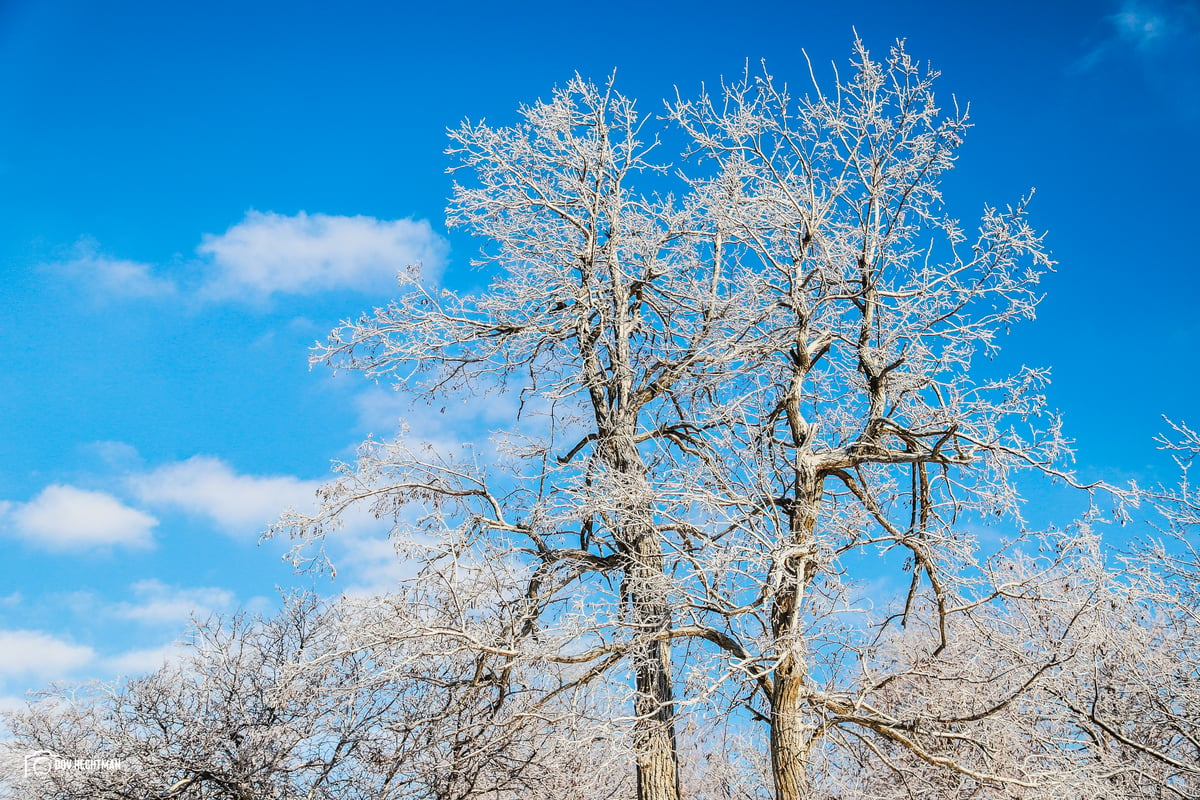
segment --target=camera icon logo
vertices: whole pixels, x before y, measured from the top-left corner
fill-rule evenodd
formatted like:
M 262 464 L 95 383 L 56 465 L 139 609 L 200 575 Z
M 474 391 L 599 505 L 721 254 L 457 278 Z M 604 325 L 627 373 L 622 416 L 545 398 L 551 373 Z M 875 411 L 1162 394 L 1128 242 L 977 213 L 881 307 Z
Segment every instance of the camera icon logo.
M 26 778 L 33 777 L 47 777 L 53 769 L 56 756 L 53 752 L 44 750 L 30 753 L 24 756 L 24 774 Z

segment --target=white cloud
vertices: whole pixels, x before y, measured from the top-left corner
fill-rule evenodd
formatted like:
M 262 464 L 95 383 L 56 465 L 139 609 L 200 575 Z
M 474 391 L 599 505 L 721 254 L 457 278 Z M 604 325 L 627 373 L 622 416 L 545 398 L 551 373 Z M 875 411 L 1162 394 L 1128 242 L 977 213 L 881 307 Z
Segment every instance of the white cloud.
M 186 588 L 169 586 L 156 579 L 147 579 L 133 584 L 131 588 L 137 597 L 135 602 L 118 603 L 114 608 L 116 614 L 123 618 L 150 625 L 177 625 L 186 623 L 194 616 L 203 618 L 215 613 L 232 609 L 236 599 L 233 592 L 219 587 L 202 587 Z
M 34 676 L 43 679 L 52 679 L 60 677 L 89 664 L 96 658 L 93 648 L 74 644 L 39 631 L 11 630 L 0 630 L 0 677 Z
M 152 532 L 159 521 L 152 516 L 126 505 L 107 493 L 79 489 L 68 485 L 55 484 L 47 487 L 28 503 L 5 503 L 0 506 L 0 518 L 6 518 L 12 533 L 34 545 L 54 550 L 80 549 L 109 545 L 144 546 L 151 543 Z
M 395 544 L 388 534 L 389 524 L 372 518 L 364 509 L 357 509 L 338 539 L 339 552 L 333 557 L 339 576 L 347 580 L 342 587 L 343 594 L 351 596 L 372 597 L 395 591 L 399 582 L 414 577 L 419 569 L 419 563 L 404 558 L 397 552 Z
M 1072 65 L 1073 72 L 1085 72 L 1108 60 L 1121 58 L 1126 54 L 1132 54 L 1153 85 L 1162 84 L 1168 89 L 1195 88 L 1195 70 L 1200 49 L 1200 11 L 1194 5 L 1166 0 L 1124 0 L 1118 12 L 1105 18 L 1106 32 L 1101 40 Z
M 239 223 L 220 235 L 206 234 L 197 252 L 211 260 L 212 276 L 202 293 L 218 299 L 265 298 L 275 293 L 310 294 L 333 289 L 384 291 L 391 287 L 395 275 L 409 265 L 421 263 L 427 277 L 435 279 L 442 266 L 446 245 L 425 220 L 380 220 L 366 216 L 334 216 L 301 212 L 294 216 L 252 211 Z
M 1110 18 L 1120 37 L 1140 48 L 1151 48 L 1171 31 L 1172 26 L 1163 12 L 1140 2 L 1126 2 L 1119 13 Z
M 196 250 L 200 262 L 192 265 L 205 275 L 199 282 L 182 283 L 162 274 L 161 266 L 109 256 L 101 252 L 95 239 L 82 237 L 63 258 L 47 267 L 86 287 L 97 298 L 165 298 L 195 292 L 201 299 L 262 301 L 275 294 L 309 295 L 336 289 L 385 294 L 393 287 L 396 274 L 408 267 L 420 263 L 425 280 L 436 281 L 440 275 L 448 247 L 446 240 L 435 232 L 428 221 L 411 219 L 383 220 L 368 216 L 343 216 L 301 212 L 293 216 L 252 211 L 222 234 L 204 234 Z
M 1195 3 L 1177 0 L 1123 0 L 1118 11 L 1103 18 L 1104 32 L 1088 51 L 1072 63 L 1069 69 L 1074 74 L 1086 73 L 1105 64 L 1135 66 L 1140 72 L 1150 95 L 1185 118 L 1195 119 L 1200 113 L 1200 8 Z
M 24 710 L 28 704 L 28 700 L 25 696 L 19 695 L 4 694 L 0 696 L 0 713 L 9 712 L 19 712 Z
M 238 474 L 217 457 L 195 456 L 185 461 L 169 464 L 130 479 L 132 488 L 141 501 L 151 505 L 172 507 L 213 520 L 228 534 L 240 537 L 255 537 L 278 518 L 281 512 L 288 508 L 308 509 L 312 507 L 319 482 L 302 480 L 293 476 L 258 476 Z
M 165 665 L 177 659 L 185 650 L 180 644 L 172 644 L 159 647 L 133 650 L 104 659 L 105 668 L 116 674 L 129 676 L 149 674 L 156 671 Z
M 430 404 L 414 401 L 411 394 L 377 386 L 372 386 L 356 394 L 352 401 L 357 417 L 357 427 L 365 433 L 393 434 L 406 425 L 408 440 L 429 443 L 441 453 L 454 453 L 465 444 L 486 441 L 491 430 L 541 431 L 545 426 L 546 403 L 538 397 L 527 398 L 519 420 L 520 398 L 516 392 L 495 390 L 461 400 Z
M 83 446 L 83 450 L 101 461 L 109 468 L 121 470 L 126 470 L 140 466 L 142 462 L 142 458 L 136 448 L 129 444 L 117 441 L 96 441 Z
M 57 265 L 57 269 L 72 279 L 83 282 L 102 298 L 155 298 L 173 295 L 178 291 L 173 281 L 154 275 L 152 266 L 144 263 L 107 256 L 101 253 L 97 243 L 86 236 L 77 242 L 69 259 Z

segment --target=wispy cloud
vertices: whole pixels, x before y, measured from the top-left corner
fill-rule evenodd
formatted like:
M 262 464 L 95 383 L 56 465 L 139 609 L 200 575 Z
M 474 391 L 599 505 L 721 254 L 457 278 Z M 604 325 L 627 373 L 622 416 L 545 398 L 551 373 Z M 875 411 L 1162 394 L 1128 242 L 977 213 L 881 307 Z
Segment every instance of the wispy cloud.
M 149 472 L 132 476 L 129 480 L 131 488 L 140 501 L 150 506 L 175 508 L 194 515 L 210 519 L 226 533 L 237 538 L 254 538 L 277 519 L 281 512 L 289 508 L 308 509 L 314 504 L 314 494 L 320 482 L 303 480 L 293 476 L 257 476 L 237 473 L 221 459 L 209 456 L 196 456 L 184 461 L 167 464 Z
M 400 581 L 414 577 L 418 572 L 419 564 L 400 555 L 388 531 L 391 523 L 374 519 L 365 509 L 359 508 L 352 511 L 337 539 L 336 551 L 331 557 L 339 574 L 344 580 L 341 587 L 343 593 L 350 596 L 371 597 L 394 591 Z
M 78 550 L 110 545 L 145 546 L 151 544 L 153 531 L 159 522 L 155 517 L 126 505 L 110 494 L 82 489 L 67 485 L 55 484 L 47 487 L 30 501 L 24 503 L 10 502 L 0 503 L 0 521 L 9 534 L 26 541 L 33 546 L 51 550 Z
M 252 211 L 222 234 L 203 234 L 195 259 L 187 264 L 188 280 L 175 279 L 163 266 L 118 258 L 101 252 L 98 242 L 85 236 L 64 257 L 46 267 L 80 283 L 92 296 L 104 300 L 187 296 L 210 302 L 262 302 L 276 295 L 302 296 L 337 290 L 383 295 L 392 289 L 396 274 L 413 265 L 420 265 L 425 280 L 435 282 L 440 278 L 448 247 L 427 221 L 410 219 L 383 220 L 368 216 L 341 216 L 300 212 L 293 216 Z
M 52 268 L 90 288 L 94 299 L 107 300 L 122 298 L 162 298 L 174 295 L 179 291 L 174 281 L 156 274 L 152 265 L 110 256 L 101 252 L 98 243 L 90 237 L 83 237 L 75 244 L 66 258 Z
M 1187 20 L 1179 12 L 1173 10 L 1169 18 L 1167 8 L 1157 8 L 1152 4 L 1140 2 L 1126 2 L 1118 13 L 1109 18 L 1119 38 L 1141 50 L 1150 50 L 1168 43 L 1171 36 L 1180 33 L 1180 29 Z
M 149 579 L 136 582 L 131 588 L 137 599 L 116 604 L 113 613 L 122 618 L 150 625 L 180 626 L 186 624 L 193 616 L 202 618 L 214 613 L 228 611 L 234 607 L 236 598 L 232 591 L 217 587 L 186 587 L 170 586 L 156 579 Z
M 1165 98 L 1168 103 L 1192 117 L 1197 114 L 1196 104 L 1200 97 L 1200 7 L 1193 2 L 1180 2 L 1176 0 L 1124 0 L 1116 12 L 1104 18 L 1105 32 L 1101 40 L 1073 64 L 1075 72 L 1087 72 L 1106 62 L 1132 58 L 1137 62 L 1150 88 Z
M 174 643 L 161 646 L 127 651 L 104 659 L 104 667 L 115 674 L 128 676 L 146 674 L 156 671 L 168 663 L 176 660 L 187 651 L 181 644 Z
M 253 542 L 288 509 L 306 513 L 316 510 L 321 481 L 286 475 L 259 475 L 240 473 L 219 457 L 200 455 L 146 469 L 136 449 L 119 442 L 104 442 L 102 450 L 119 456 L 111 466 L 124 473 L 107 477 L 130 504 L 109 493 L 54 483 L 27 502 L 0 501 L 0 533 L 54 552 L 84 553 L 101 546 L 149 544 L 162 515 L 174 512 L 189 515 L 237 541 Z M 329 549 L 343 581 L 342 590 L 357 593 L 384 591 L 395 587 L 397 580 L 411 576 L 414 565 L 398 554 L 389 535 L 393 525 L 412 523 L 421 509 L 407 509 L 404 519 L 376 518 L 365 504 L 347 511 Z M 62 595 L 63 604 L 75 615 L 132 621 L 149 626 L 183 625 L 192 617 L 230 611 L 239 604 L 233 591 L 218 587 L 177 587 L 152 578 L 132 585 L 133 597 L 114 603 L 86 590 Z M 460 446 L 450 433 L 451 422 L 435 411 L 423 416 L 422 430 L 449 452 Z M 22 603 L 20 593 L 0 597 L 0 607 Z M 271 602 L 259 596 L 241 605 L 270 608 Z
M 0 680 L 15 677 L 32 677 L 49 680 L 62 677 L 93 662 L 96 656 L 92 648 L 76 644 L 40 631 L 18 630 L 0 630 Z
M 206 235 L 197 252 L 210 260 L 210 278 L 202 293 L 216 298 L 266 298 L 275 293 L 304 295 L 335 289 L 367 291 L 390 287 L 394 276 L 408 265 L 420 263 L 431 280 L 440 273 L 446 245 L 426 221 L 406 219 L 388 221 L 366 216 L 346 217 L 303 213 L 291 216 L 252 211 L 238 224 L 218 236 Z

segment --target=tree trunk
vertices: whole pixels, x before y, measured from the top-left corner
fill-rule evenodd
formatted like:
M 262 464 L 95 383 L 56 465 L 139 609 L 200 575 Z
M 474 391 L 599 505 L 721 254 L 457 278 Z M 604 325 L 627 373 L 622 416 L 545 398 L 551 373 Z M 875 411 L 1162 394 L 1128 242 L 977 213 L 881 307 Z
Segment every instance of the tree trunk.
M 636 692 L 634 701 L 635 719 L 634 739 L 637 752 L 637 800 L 677 800 L 680 794 L 674 725 L 674 713 L 669 634 L 671 618 L 663 574 L 661 546 L 654 533 L 639 535 L 632 548 L 627 583 L 630 608 L 638 634 L 633 653 Z
M 774 693 L 771 699 L 772 704 L 770 740 L 773 774 L 776 800 L 806 800 L 810 796 L 806 762 L 812 726 L 805 722 L 801 710 L 805 675 L 792 663 L 778 666 L 775 672 Z
M 672 620 L 663 562 L 663 552 L 654 523 L 654 510 L 642 460 L 628 424 L 625 435 L 614 436 L 602 446 L 601 451 L 610 468 L 622 476 L 628 489 L 618 503 L 620 520 L 617 540 L 625 561 L 624 590 L 635 635 L 631 655 L 635 681 L 633 738 L 636 751 L 637 800 L 678 800 L 680 795 L 678 763 L 674 725 L 674 710 L 669 634 Z
M 795 500 L 788 512 L 789 542 L 783 549 L 775 567 L 780 573 L 772 611 L 772 628 L 778 652 L 771 699 L 770 738 L 773 776 L 776 800 L 807 800 L 810 796 L 807 765 L 808 754 L 812 744 L 813 726 L 805 717 L 808 678 L 806 644 L 799 639 L 802 622 L 804 595 L 818 568 L 815 526 L 823 491 L 822 482 L 810 460 L 802 454 L 797 456 L 794 488 Z

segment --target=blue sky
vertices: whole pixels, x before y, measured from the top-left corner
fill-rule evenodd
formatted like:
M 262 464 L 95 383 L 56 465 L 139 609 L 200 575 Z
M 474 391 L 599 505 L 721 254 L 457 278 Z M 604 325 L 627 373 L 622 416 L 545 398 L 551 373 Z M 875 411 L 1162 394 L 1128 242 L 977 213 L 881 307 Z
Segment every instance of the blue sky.
M 807 75 L 802 47 L 818 66 L 847 62 L 854 29 L 877 54 L 903 36 L 910 52 L 943 72 L 939 94 L 970 102 L 975 125 L 946 189 L 951 205 L 964 220 L 1037 187 L 1033 214 L 1059 261 L 1037 320 L 1010 336 L 1001 365 L 1052 365 L 1051 401 L 1064 412 L 1084 477 L 1147 482 L 1172 477 L 1151 438 L 1165 428 L 1160 415 L 1195 422 L 1198 265 L 1194 195 L 1200 180 L 1200 5 L 1195 2 L 779 3 L 460 4 L 436 10 L 431 4 L 165 3 L 10 0 L 0 4 L 0 355 L 0 705 L 49 680 L 111 676 L 153 667 L 195 613 L 273 606 L 277 587 L 313 585 L 280 560 L 287 543 L 256 544 L 258 532 L 286 505 L 306 505 L 316 484 L 369 433 L 389 434 L 400 411 L 393 397 L 357 378 L 308 369 L 307 349 L 339 320 L 387 300 L 396 268 L 419 258 L 449 286 L 467 286 L 474 243 L 444 231 L 446 128 L 468 117 L 499 123 L 576 72 L 601 81 L 617 68 L 618 87 L 654 114 L 677 86 L 685 94 L 764 57 L 774 75 L 801 84 Z M 341 577 L 321 591 L 384 585 L 398 570 L 378 527 L 359 520 L 333 546 Z

